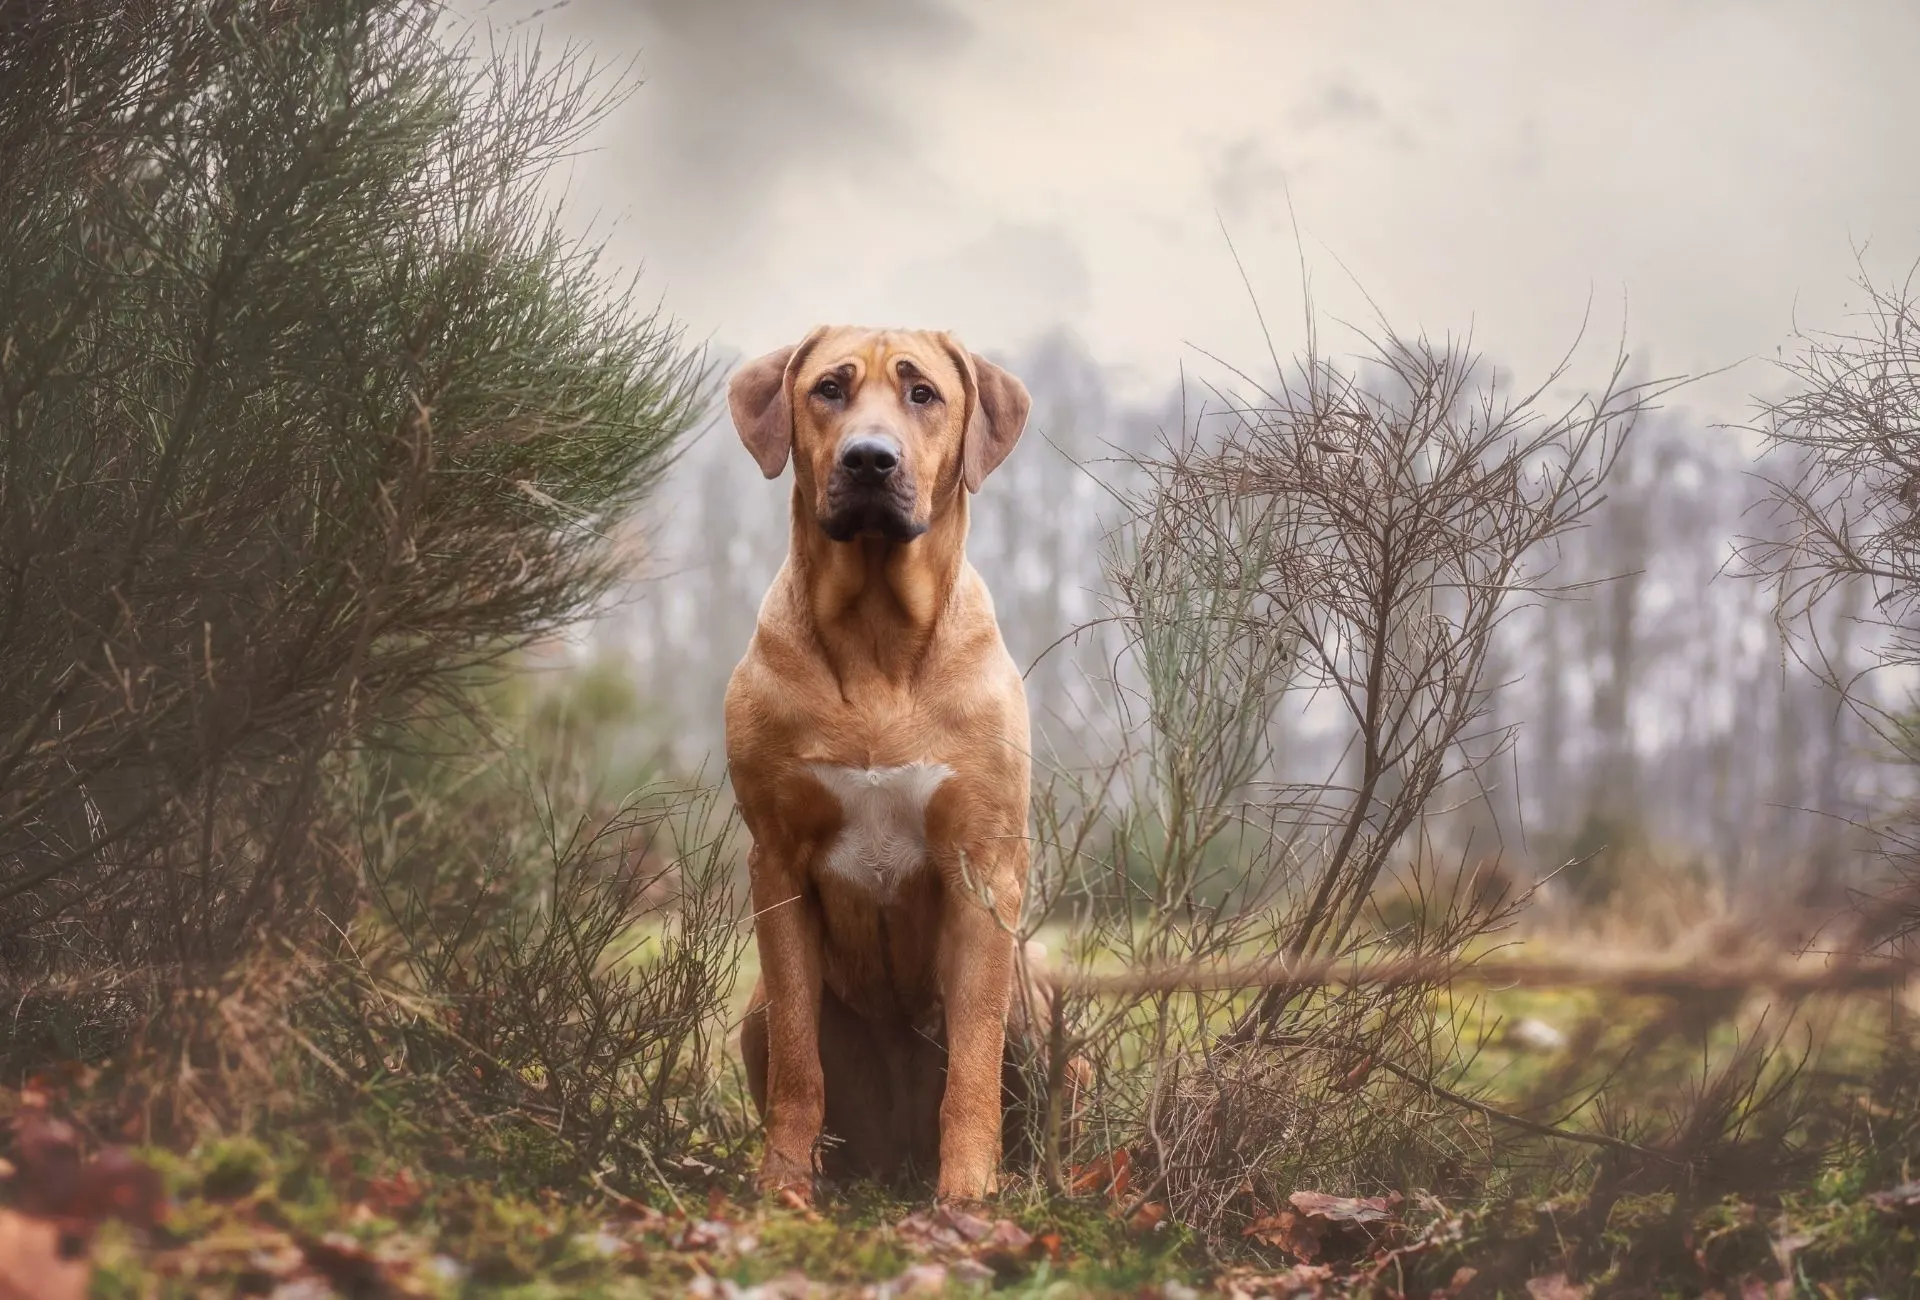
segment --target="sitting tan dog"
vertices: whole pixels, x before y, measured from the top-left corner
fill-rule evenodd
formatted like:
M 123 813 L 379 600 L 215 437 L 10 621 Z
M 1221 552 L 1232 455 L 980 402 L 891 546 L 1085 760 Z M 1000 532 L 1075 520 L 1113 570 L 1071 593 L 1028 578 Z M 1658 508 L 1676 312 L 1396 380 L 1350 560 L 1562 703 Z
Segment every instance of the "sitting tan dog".
M 811 1195 L 817 1143 L 823 1171 L 882 1177 L 935 1169 L 940 1198 L 976 1199 L 997 1189 L 1004 1107 L 1028 1096 L 1005 1046 L 1030 1044 L 1036 989 L 1016 998 L 1016 926 L 1028 874 L 1029 718 L 1021 676 L 1002 642 L 988 590 L 965 556 L 970 497 L 1013 448 L 1026 423 L 1030 397 L 1020 381 L 939 333 L 821 327 L 800 342 L 747 364 L 731 380 L 728 403 L 740 436 L 769 479 L 793 462 L 790 553 L 761 606 L 757 629 L 725 695 L 726 744 L 732 782 L 751 838 L 751 893 L 762 973 L 741 1032 L 749 1086 L 767 1128 L 761 1187 L 805 1199 Z

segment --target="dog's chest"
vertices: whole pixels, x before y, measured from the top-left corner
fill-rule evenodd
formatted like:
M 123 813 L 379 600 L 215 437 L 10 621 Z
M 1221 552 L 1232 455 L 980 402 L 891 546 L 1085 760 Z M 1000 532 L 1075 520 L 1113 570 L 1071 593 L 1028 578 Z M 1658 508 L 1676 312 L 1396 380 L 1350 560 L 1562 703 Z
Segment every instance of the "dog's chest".
M 824 853 L 823 869 L 879 899 L 890 898 L 902 881 L 921 870 L 926 860 L 926 809 L 934 794 L 954 772 L 943 763 L 918 762 L 899 766 L 874 768 L 811 764 L 809 770 L 838 803 L 842 816 L 841 828 Z

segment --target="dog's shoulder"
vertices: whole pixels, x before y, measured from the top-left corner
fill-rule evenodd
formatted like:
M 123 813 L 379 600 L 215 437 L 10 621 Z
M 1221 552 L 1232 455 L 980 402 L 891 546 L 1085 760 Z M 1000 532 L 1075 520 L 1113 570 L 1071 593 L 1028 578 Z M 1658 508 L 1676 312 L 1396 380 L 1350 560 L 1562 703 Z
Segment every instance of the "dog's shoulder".
M 1020 675 L 1005 645 L 989 588 L 970 563 L 963 567 L 941 628 L 942 658 L 951 671 L 966 675 L 996 690 L 1022 690 Z
M 798 719 L 797 703 L 809 692 L 827 688 L 825 669 L 809 630 L 793 608 L 784 584 L 776 582 L 765 603 L 745 652 L 729 677 L 724 700 L 725 725 L 730 739 L 746 732 L 778 726 L 780 719 L 792 713 Z

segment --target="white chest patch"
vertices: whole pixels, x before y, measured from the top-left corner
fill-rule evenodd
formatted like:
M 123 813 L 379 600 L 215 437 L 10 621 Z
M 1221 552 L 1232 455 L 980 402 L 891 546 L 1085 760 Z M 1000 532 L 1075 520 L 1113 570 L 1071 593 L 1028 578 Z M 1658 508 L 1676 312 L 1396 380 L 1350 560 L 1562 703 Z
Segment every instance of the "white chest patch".
M 844 825 L 824 856 L 825 869 L 878 897 L 890 897 L 900 882 L 921 869 L 926 860 L 925 815 L 931 796 L 954 771 L 942 763 L 920 762 L 900 766 L 871 769 L 813 763 L 808 769 L 840 803 Z

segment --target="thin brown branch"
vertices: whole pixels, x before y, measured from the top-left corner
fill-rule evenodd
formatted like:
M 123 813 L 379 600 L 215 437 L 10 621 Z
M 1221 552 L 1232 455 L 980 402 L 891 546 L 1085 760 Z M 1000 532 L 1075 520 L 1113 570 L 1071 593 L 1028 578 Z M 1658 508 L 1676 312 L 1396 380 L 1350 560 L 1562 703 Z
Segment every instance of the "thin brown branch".
M 1766 990 L 1787 997 L 1877 991 L 1902 987 L 1920 971 L 1920 961 L 1895 959 L 1858 960 L 1810 970 L 1807 964 L 1770 960 L 1667 963 L 1651 957 L 1631 955 L 1601 960 L 1502 958 L 1411 957 L 1359 962 L 1336 957 L 1292 962 L 1282 960 L 1236 965 L 1191 965 L 1105 974 L 1059 971 L 1044 974 L 1058 992 L 1081 997 L 1140 996 L 1192 991 L 1222 993 L 1255 989 L 1470 984 L 1527 987 L 1588 987 L 1630 996 L 1675 996 L 1706 991 Z

